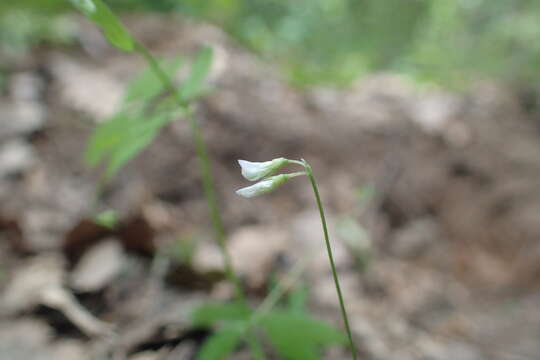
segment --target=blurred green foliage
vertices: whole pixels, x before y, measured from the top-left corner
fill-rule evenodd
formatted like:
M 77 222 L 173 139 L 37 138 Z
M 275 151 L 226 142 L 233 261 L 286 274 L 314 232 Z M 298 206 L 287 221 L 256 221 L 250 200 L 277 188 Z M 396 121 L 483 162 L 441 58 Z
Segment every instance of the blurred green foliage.
M 4 89 L 6 86 L 6 77 L 4 73 L 0 69 L 0 95 L 4 90 Z
M 108 229 L 113 229 L 117 226 L 118 222 L 118 215 L 116 211 L 110 209 L 101 212 L 94 217 L 94 222 L 98 225 L 102 226 Z
M 124 51 L 133 51 L 135 47 L 135 42 L 129 33 L 117 17 L 106 4 L 101 0 L 71 0 L 69 1 L 91 21 L 100 28 L 107 40 L 114 46 Z
M 108 0 L 108 4 L 125 11 L 177 11 L 216 23 L 241 42 L 267 59 L 281 65 L 293 83 L 303 86 L 325 83 L 347 85 L 366 72 L 388 70 L 409 74 L 420 80 L 452 86 L 461 86 L 473 79 L 486 77 L 522 81 L 540 81 L 540 1 L 528 0 L 328 0 Z M 31 14 L 56 13 L 65 9 L 65 0 L 20 0 L 14 3 L 0 5 L 0 43 L 6 42 L 6 38 L 28 40 L 32 43 L 44 37 L 50 31 L 33 31 L 40 36 L 32 40 L 24 21 L 10 21 L 3 15 L 7 10 L 23 9 Z M 36 28 L 42 20 L 29 22 Z
M 211 0 L 203 2 L 196 0 L 183 0 L 179 8 L 190 13 L 217 22 L 237 38 L 266 57 L 283 64 L 291 80 L 300 85 L 327 83 L 346 85 L 365 72 L 388 70 L 408 73 L 418 79 L 455 87 L 465 84 L 473 78 L 490 77 L 514 80 L 540 79 L 540 1 L 534 0 L 383 0 Z
M 85 160 L 91 166 L 96 166 L 105 162 L 106 166 L 104 180 L 109 180 L 128 162 L 135 157 L 150 144 L 167 124 L 186 114 L 187 109 L 179 108 L 171 94 L 167 94 L 162 82 L 150 67 L 131 80 L 126 89 L 122 107 L 114 116 L 98 125 L 93 132 L 85 152 Z M 211 48 L 203 47 L 195 57 L 188 76 L 179 89 L 180 98 L 186 102 L 193 100 L 207 92 L 204 81 L 210 69 L 213 57 L 213 52 Z M 181 57 L 174 59 L 162 61 L 160 65 L 166 75 L 172 78 L 178 72 L 184 61 Z
M 300 290 L 292 293 L 286 306 L 275 307 L 263 313 L 258 310 L 253 310 L 245 305 L 237 303 L 215 303 L 202 305 L 196 308 L 192 314 L 193 325 L 197 327 L 208 327 L 213 328 L 214 332 L 204 344 L 197 356 L 197 360 L 218 360 L 228 358 L 235 350 L 248 333 L 253 335 L 258 334 L 260 330 L 280 359 L 291 360 L 301 359 L 306 360 L 321 360 L 321 350 L 331 345 L 344 344 L 347 340 L 343 333 L 326 323 L 311 316 L 304 303 L 306 295 L 303 287 Z M 257 358 L 253 353 L 253 359 Z
M 9 8 L 4 4 L 0 5 L 0 50 L 4 51 L 12 55 L 17 55 L 25 52 L 32 46 L 40 43 L 44 41 L 61 44 L 70 43 L 76 30 L 75 24 L 67 18 L 58 13 L 59 7 L 47 7 L 43 10 L 35 8 L 22 6 L 23 4 Z

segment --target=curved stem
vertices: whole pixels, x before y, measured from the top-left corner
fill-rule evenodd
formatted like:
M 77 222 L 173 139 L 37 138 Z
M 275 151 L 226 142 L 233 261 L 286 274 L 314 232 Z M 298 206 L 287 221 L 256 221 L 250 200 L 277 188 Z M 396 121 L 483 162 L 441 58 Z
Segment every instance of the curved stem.
M 160 80 L 165 88 L 171 92 L 179 106 L 187 110 L 187 120 L 189 124 L 194 142 L 201 172 L 204 195 L 208 206 L 213 227 L 216 239 L 224 260 L 225 270 L 227 276 L 230 282 L 235 288 L 235 294 L 238 301 L 245 304 L 245 295 L 240 284 L 239 279 L 234 270 L 231 257 L 226 246 L 226 235 L 220 213 L 215 192 L 213 177 L 211 171 L 208 153 L 199 125 L 193 115 L 193 111 L 190 107 L 190 104 L 183 99 L 179 91 L 169 77 L 163 70 L 156 59 L 153 56 L 141 43 L 137 42 L 135 46 L 136 51 L 144 57 L 151 69 Z
M 300 172 L 298 172 L 283 174 L 285 175 L 289 178 L 293 178 L 295 177 L 307 175 L 308 174 L 304 171 Z
M 320 215 L 328 255 L 332 271 L 333 278 L 339 300 L 342 315 L 354 360 L 357 360 L 357 351 L 353 339 L 345 304 L 340 285 L 333 256 L 333 254 L 329 238 L 328 230 L 323 207 L 320 197 L 317 184 L 311 167 L 305 160 L 302 160 L 302 164 L 305 168 L 313 189 Z
M 295 160 L 287 159 L 289 163 L 294 164 L 295 164 L 305 167 L 305 163 L 301 161 Z

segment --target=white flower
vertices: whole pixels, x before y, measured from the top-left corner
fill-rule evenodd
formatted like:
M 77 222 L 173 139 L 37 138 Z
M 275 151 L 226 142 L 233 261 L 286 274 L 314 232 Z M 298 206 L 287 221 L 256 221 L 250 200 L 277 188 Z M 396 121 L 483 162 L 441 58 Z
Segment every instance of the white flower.
M 277 158 L 270 161 L 262 162 L 252 162 L 244 160 L 238 160 L 239 165 L 241 166 L 241 170 L 242 174 L 247 180 L 254 181 L 261 179 L 265 177 L 274 173 L 289 162 L 289 160 L 282 158 Z
M 246 187 L 240 189 L 236 191 L 236 195 L 237 194 L 244 197 L 249 198 L 270 192 L 285 182 L 290 178 L 289 174 L 282 174 L 273 176 L 256 183 L 256 184 Z

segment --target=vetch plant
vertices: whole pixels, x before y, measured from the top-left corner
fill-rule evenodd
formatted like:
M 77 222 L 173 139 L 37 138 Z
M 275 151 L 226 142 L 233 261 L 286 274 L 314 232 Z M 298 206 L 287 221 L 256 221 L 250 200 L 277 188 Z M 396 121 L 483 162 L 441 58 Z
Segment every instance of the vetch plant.
M 282 158 L 278 158 L 271 161 L 255 163 L 242 160 L 238 160 L 242 170 L 242 175 L 247 179 L 253 181 L 253 180 L 264 179 L 254 185 L 237 190 L 236 193 L 241 196 L 249 198 L 271 192 L 291 178 L 304 175 L 308 177 L 310 181 L 319 211 L 328 256 L 342 315 L 354 360 L 358 359 L 355 347 L 343 296 L 337 273 L 332 250 L 324 211 L 317 184 L 312 168 L 308 162 L 303 159 L 299 161 Z M 305 171 L 286 174 L 277 175 L 267 178 L 264 177 L 277 171 L 287 164 L 294 164 L 302 166 Z
M 91 139 L 85 158 L 92 165 L 106 162 L 104 181 L 108 181 L 126 163 L 150 144 L 164 126 L 177 117 L 185 118 L 190 127 L 202 175 L 204 193 L 208 206 L 217 242 L 224 258 L 226 275 L 235 288 L 236 301 L 229 304 L 200 306 L 193 314 L 194 325 L 219 328 L 205 343 L 196 358 L 200 360 L 215 360 L 222 359 L 232 353 L 243 340 L 249 346 L 254 359 L 266 359 L 255 329 L 262 329 L 277 353 L 285 359 L 318 360 L 317 352 L 323 346 L 345 342 L 345 336 L 339 331 L 311 317 L 297 306 L 274 308 L 283 292 L 278 288 L 274 289 L 268 299 L 254 312 L 248 305 L 225 244 L 225 233 L 217 202 L 206 146 L 198 123 L 195 118 L 193 101 L 204 93 L 203 81 L 209 71 L 212 60 L 212 50 L 206 47 L 200 51 L 192 65 L 190 74 L 178 88 L 172 78 L 182 63 L 181 59 L 167 62 L 158 60 L 140 43 L 134 38 L 102 0 L 68 0 L 100 28 L 108 41 L 122 51 L 139 53 L 146 61 L 150 69 L 130 83 L 125 96 L 121 111 L 110 120 L 97 127 Z M 309 171 L 273 176 L 282 166 L 296 161 L 280 158 L 264 163 L 242 162 L 244 176 L 252 181 L 261 180 L 257 184 L 238 191 L 242 196 L 250 197 L 272 191 L 291 178 L 296 176 L 309 175 Z M 105 225 L 114 226 L 114 214 L 104 213 L 95 220 Z M 160 262 L 156 261 L 156 270 Z
M 151 116 L 120 113 L 117 118 L 110 121 L 96 129 L 86 159 L 94 165 L 102 161 L 104 156 L 108 155 L 108 165 L 105 179 L 109 179 L 121 167 L 149 144 L 161 129 L 171 119 L 173 114 L 182 114 L 189 124 L 194 142 L 202 176 L 204 194 L 208 205 L 215 235 L 225 263 L 225 271 L 230 282 L 234 285 L 236 297 L 239 302 L 244 303 L 245 297 L 236 274 L 232 266 L 232 261 L 225 244 L 225 232 L 218 206 L 209 161 L 208 152 L 199 125 L 194 116 L 193 100 L 204 93 L 203 81 L 209 71 L 212 60 L 212 50 L 205 47 L 195 59 L 189 76 L 179 89 L 171 78 L 180 63 L 172 63 L 170 67 L 162 65 L 144 46 L 133 37 L 111 10 L 102 0 L 68 0 L 91 21 L 98 26 L 109 43 L 122 51 L 138 53 L 145 59 L 150 69 L 146 77 L 134 82 L 124 101 L 126 102 L 150 100 L 165 92 L 171 95 L 174 106 L 173 110 L 161 111 Z

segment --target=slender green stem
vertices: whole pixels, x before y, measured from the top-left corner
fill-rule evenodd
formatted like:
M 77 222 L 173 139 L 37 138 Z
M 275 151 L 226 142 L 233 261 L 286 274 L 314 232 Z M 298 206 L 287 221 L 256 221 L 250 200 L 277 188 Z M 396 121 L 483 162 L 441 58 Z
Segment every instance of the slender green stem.
M 295 177 L 307 175 L 308 174 L 304 171 L 300 172 L 297 172 L 284 174 L 286 175 L 290 178 L 294 178 Z
M 252 327 L 273 308 L 276 306 L 283 296 L 285 294 L 286 288 L 285 284 L 277 284 L 268 295 L 265 299 L 259 306 L 256 310 L 251 317 L 249 323 Z M 293 285 L 298 280 L 304 269 L 308 261 L 298 261 L 290 272 L 288 281 L 289 285 Z
M 263 349 L 262 346 L 254 333 L 250 333 L 246 335 L 247 342 L 249 347 L 250 347 L 252 355 L 254 360 L 266 360 L 266 357 Z
M 325 215 L 317 184 L 311 167 L 305 160 L 302 160 L 302 164 L 305 168 L 313 189 L 320 215 L 327 251 L 332 271 L 333 278 L 338 296 L 343 319 L 349 340 L 354 360 L 357 360 L 357 351 L 354 343 L 347 313 L 338 277 L 331 247 Z
M 254 312 L 247 323 L 244 326 L 242 330 L 245 333 L 256 327 L 258 323 L 281 299 L 285 293 L 285 288 L 284 284 L 279 284 L 273 287 L 270 293 Z M 250 347 L 255 360 L 265 360 L 266 357 L 257 339 L 255 334 L 249 333 L 246 335 L 248 344 Z M 289 284 L 292 285 L 298 280 L 304 269 L 307 262 L 305 261 L 298 261 L 290 273 Z
M 226 245 L 226 235 L 218 206 L 215 192 L 213 179 L 210 167 L 209 158 L 202 134 L 198 125 L 194 117 L 189 114 L 188 119 L 192 131 L 192 135 L 194 139 L 202 177 L 204 193 L 208 204 L 210 215 L 216 239 L 224 260 L 225 270 L 230 281 L 235 288 L 236 299 L 245 304 L 245 297 L 239 280 L 234 270 L 231 257 Z
M 245 295 L 233 267 L 231 257 L 226 246 L 226 236 L 217 201 L 208 153 L 199 125 L 193 115 L 193 110 L 188 102 L 183 99 L 179 91 L 169 77 L 163 70 L 158 62 L 148 50 L 141 44 L 137 42 L 135 46 L 136 51 L 144 57 L 151 69 L 160 80 L 165 88 L 171 92 L 179 106 L 187 110 L 187 120 L 189 124 L 194 142 L 201 172 L 204 195 L 207 202 L 216 239 L 221 251 L 224 261 L 226 275 L 235 288 L 235 294 L 238 301 L 245 304 Z
M 287 159 L 289 163 L 294 164 L 301 165 L 299 166 L 305 167 L 305 166 L 304 162 L 296 160 L 288 159 Z

